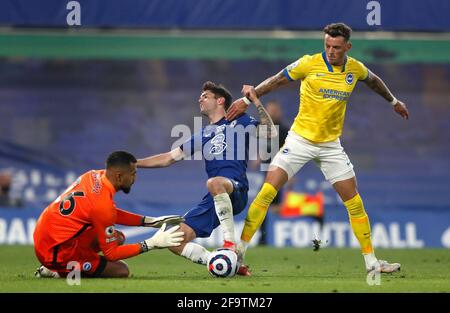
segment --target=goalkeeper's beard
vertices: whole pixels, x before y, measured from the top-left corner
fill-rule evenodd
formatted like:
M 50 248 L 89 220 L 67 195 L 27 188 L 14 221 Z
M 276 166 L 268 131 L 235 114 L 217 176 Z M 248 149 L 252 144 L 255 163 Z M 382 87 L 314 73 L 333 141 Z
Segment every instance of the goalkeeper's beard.
M 127 187 L 123 187 L 121 188 L 124 193 L 127 194 L 130 192 L 131 188 L 131 186 Z

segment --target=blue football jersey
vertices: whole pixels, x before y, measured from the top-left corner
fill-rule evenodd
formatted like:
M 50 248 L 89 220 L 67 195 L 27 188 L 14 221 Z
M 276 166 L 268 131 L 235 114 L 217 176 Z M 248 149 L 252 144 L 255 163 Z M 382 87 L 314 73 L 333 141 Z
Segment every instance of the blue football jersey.
M 202 128 L 201 133 L 194 135 L 180 147 L 186 155 L 195 157 L 201 153 L 201 157 L 205 160 L 205 166 L 208 177 L 212 177 L 221 176 L 233 179 L 242 184 L 242 187 L 248 189 L 248 184 L 246 172 L 249 155 L 249 150 L 250 136 L 256 132 L 256 127 L 260 122 L 248 114 L 244 114 L 231 122 L 223 118 L 215 124 L 208 125 Z

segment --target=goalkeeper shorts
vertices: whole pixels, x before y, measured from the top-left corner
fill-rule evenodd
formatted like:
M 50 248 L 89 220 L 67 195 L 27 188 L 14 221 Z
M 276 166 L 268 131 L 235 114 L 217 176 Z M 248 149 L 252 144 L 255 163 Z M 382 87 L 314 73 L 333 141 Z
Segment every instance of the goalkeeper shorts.
M 96 239 L 97 237 L 94 227 L 89 228 L 78 236 L 52 248 L 47 251 L 41 251 L 35 250 L 37 257 L 41 263 L 43 265 L 49 269 L 57 272 L 61 277 L 65 277 L 78 266 L 82 277 L 95 277 L 100 275 L 106 266 L 107 262 L 105 257 L 98 254 L 100 250 Z

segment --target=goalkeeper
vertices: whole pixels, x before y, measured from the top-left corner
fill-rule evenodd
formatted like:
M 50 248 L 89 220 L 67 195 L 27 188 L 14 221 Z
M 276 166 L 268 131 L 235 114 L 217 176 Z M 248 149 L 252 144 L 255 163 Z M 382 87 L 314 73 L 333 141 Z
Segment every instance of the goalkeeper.
M 73 269 L 67 264 L 73 261 L 79 262 L 82 277 L 112 277 L 117 278 L 129 276 L 129 270 L 127 265 L 123 260 L 154 249 L 180 246 L 184 233 L 176 226 L 166 230 L 166 224 L 180 224 L 184 219 L 180 216 L 175 215 L 156 217 L 142 216 L 116 208 L 113 199 L 116 192 L 121 191 L 128 194 L 135 180 L 137 161 L 133 155 L 123 151 L 116 151 L 109 155 L 106 162 L 106 170 L 91 170 L 81 176 L 63 193 L 43 211 L 37 222 L 34 234 L 34 245 L 36 255 L 41 264 L 36 273 L 37 277 L 65 277 Z M 131 244 L 123 244 L 125 240 L 124 234 L 115 229 L 115 224 L 131 226 L 143 226 L 160 228 L 152 237 L 139 243 Z M 100 250 L 104 255 L 99 255 Z

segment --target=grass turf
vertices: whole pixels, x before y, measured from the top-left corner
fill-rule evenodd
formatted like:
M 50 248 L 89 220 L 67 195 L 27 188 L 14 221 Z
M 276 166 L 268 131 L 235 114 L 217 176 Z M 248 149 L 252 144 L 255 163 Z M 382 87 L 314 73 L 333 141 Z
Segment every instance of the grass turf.
M 64 279 L 37 279 L 33 274 L 38 265 L 32 246 L 0 246 L 0 292 L 142 292 L 155 293 L 164 292 L 171 293 L 202 292 L 232 293 L 237 292 L 251 293 L 256 292 L 261 293 L 338 292 L 450 292 L 450 272 L 448 268 L 450 261 L 450 251 L 443 249 L 419 249 L 377 250 L 377 256 L 392 262 L 399 262 L 403 265 L 401 272 L 381 275 L 380 285 L 369 286 L 366 281 L 366 275 L 363 265 L 363 260 L 358 250 L 352 249 L 338 249 L 326 248 L 314 253 L 311 249 L 258 247 L 248 250 L 246 260 L 252 270 L 253 276 L 249 277 L 236 276 L 230 279 L 214 278 L 206 271 L 206 267 L 194 264 L 165 250 L 153 251 L 127 260 L 132 274 L 129 279 L 81 279 L 81 285 L 69 286 Z

